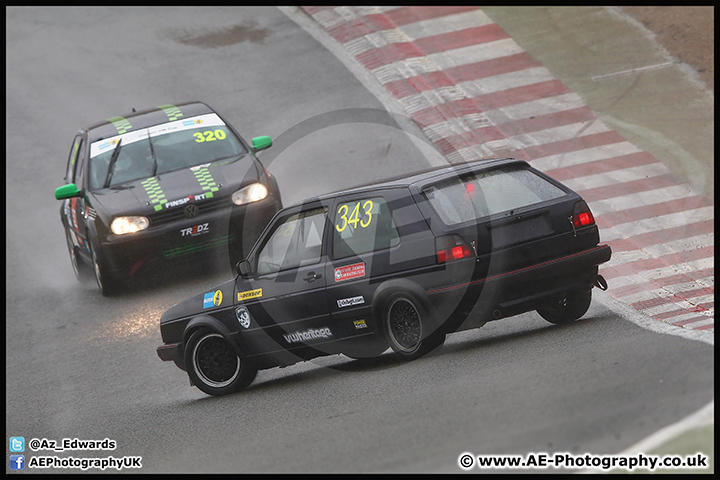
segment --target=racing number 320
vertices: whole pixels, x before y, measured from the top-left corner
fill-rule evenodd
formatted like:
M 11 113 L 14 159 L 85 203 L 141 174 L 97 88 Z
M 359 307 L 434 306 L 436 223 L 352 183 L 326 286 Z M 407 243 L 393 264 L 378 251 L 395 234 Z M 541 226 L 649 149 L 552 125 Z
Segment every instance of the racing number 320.
M 338 232 L 342 232 L 347 228 L 348 224 L 352 224 L 353 229 L 357 229 L 358 222 L 362 228 L 369 226 L 372 220 L 372 212 L 373 204 L 372 200 L 368 200 L 363 203 L 362 201 L 355 203 L 351 210 L 349 204 L 342 204 L 338 210 L 339 219 L 335 226 Z M 363 212 L 361 217 L 360 211 L 361 207 L 361 203 Z
M 195 138 L 195 142 L 200 143 L 213 141 L 218 140 L 222 140 L 226 138 L 226 134 L 223 130 L 217 129 L 219 130 L 211 131 L 199 132 L 192 134 Z

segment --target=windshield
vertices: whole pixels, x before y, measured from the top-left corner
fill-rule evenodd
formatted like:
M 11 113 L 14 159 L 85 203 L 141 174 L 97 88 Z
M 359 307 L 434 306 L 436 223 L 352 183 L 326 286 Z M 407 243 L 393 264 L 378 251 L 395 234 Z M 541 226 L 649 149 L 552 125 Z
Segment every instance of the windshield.
M 149 177 L 168 172 L 191 167 L 245 154 L 248 152 L 233 133 L 216 114 L 208 114 L 158 125 L 94 142 L 90 148 L 89 185 L 91 191 Z M 119 144 L 120 148 L 113 162 L 110 161 Z

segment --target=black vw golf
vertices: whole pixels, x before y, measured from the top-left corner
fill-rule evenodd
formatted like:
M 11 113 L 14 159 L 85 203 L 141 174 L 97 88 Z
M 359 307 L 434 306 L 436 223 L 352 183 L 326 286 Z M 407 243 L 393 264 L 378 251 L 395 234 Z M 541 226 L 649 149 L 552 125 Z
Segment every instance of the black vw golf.
M 250 145 L 211 108 L 199 101 L 175 105 L 166 105 L 109 119 L 80 130 L 73 141 L 66 169 L 65 185 L 56 189 L 55 198 L 63 201 L 60 212 L 72 265 L 77 277 L 94 276 L 102 294 L 112 293 L 125 281 L 159 260 L 174 262 L 220 251 L 230 256 L 231 265 L 244 257 L 272 216 L 283 207 L 276 179 L 265 170 L 255 153 L 272 145 L 270 137 L 255 137 Z
M 220 395 L 244 389 L 254 378 L 257 370 L 339 353 L 355 358 L 380 355 L 389 347 L 399 357 L 410 361 L 441 345 L 447 333 L 481 326 L 486 322 L 533 310 L 552 323 L 573 322 L 589 310 L 592 287 L 608 288 L 597 267 L 611 258 L 610 247 L 599 243 L 599 233 L 589 206 L 574 192 L 523 162 L 512 159 L 497 159 L 445 167 L 311 199 L 278 212 L 244 260 L 238 263 L 238 278 L 208 290 L 169 309 L 161 317 L 162 346 L 157 348 L 158 355 L 188 372 L 191 382 L 207 394 Z

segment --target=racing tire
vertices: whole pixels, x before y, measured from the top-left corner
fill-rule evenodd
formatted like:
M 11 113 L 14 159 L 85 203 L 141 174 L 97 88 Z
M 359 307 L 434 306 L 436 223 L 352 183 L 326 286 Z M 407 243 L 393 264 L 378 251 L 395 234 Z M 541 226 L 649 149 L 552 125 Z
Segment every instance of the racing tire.
M 71 236 L 70 232 L 66 230 L 66 240 L 72 268 L 76 278 L 78 281 L 82 282 L 91 277 L 91 271 L 85 263 L 78 258 L 78 255 Z
M 246 388 L 254 379 L 258 370 L 248 361 L 238 356 L 231 346 L 221 334 L 206 328 L 202 328 L 192 333 L 186 344 L 184 354 L 185 366 L 191 382 L 204 393 L 214 396 L 220 396 L 240 391 Z
M 445 336 L 442 331 L 428 332 L 428 321 L 429 313 L 415 300 L 410 295 L 403 293 L 397 293 L 390 296 L 387 302 L 387 306 L 384 310 L 383 319 L 384 332 L 388 343 L 397 358 L 404 361 L 410 361 L 421 357 L 444 344 Z
M 543 307 L 537 309 L 538 314 L 547 321 L 554 324 L 565 324 L 573 322 L 583 316 L 588 310 L 591 303 L 592 295 L 592 291 L 589 287 L 570 291 L 548 303 Z
M 103 296 L 110 296 L 119 292 L 120 288 L 120 284 L 117 281 L 108 271 L 103 260 L 99 256 L 97 252 L 96 244 L 92 243 L 91 253 L 92 259 L 92 264 L 98 289 Z

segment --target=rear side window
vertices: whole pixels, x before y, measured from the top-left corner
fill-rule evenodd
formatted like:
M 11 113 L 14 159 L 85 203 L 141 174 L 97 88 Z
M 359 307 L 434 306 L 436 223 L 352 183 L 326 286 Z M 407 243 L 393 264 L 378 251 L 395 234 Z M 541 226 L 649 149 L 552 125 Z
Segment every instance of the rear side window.
M 566 192 L 531 171 L 520 166 L 508 166 L 498 169 L 485 172 L 477 172 L 443 181 L 423 189 L 423 193 L 437 214 L 446 225 L 455 225 L 488 216 L 540 203 L 564 196 Z
M 333 233 L 333 258 L 338 259 L 353 255 L 357 255 L 394 246 L 399 243 L 399 237 L 388 207 L 383 197 L 372 197 L 339 204 L 335 214 Z

